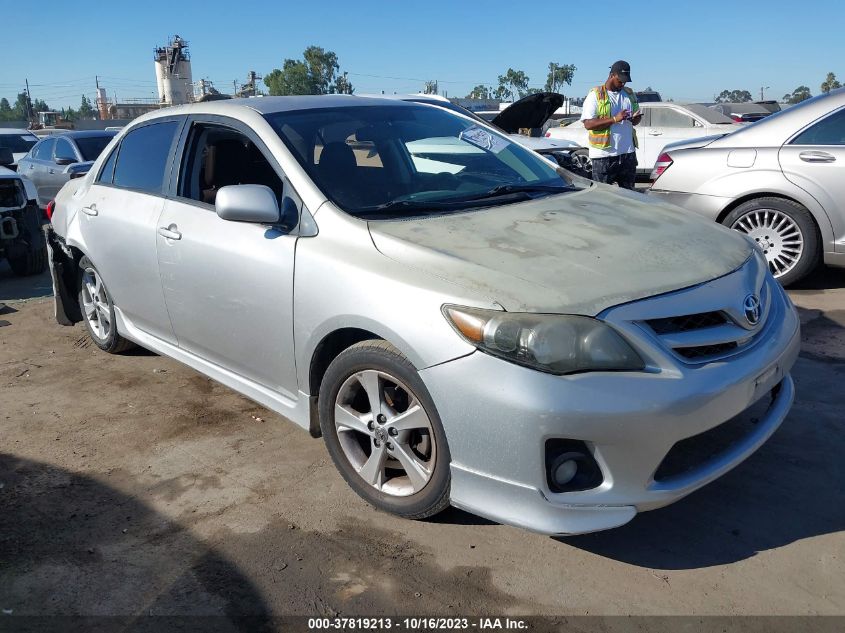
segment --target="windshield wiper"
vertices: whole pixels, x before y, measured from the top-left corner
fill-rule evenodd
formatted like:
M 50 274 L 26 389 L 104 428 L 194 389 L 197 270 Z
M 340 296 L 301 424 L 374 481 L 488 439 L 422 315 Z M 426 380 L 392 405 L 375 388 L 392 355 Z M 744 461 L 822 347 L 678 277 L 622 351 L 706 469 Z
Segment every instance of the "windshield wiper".
M 511 184 L 497 186 L 485 192 L 473 196 L 468 199 L 482 199 L 499 196 L 504 194 L 542 192 L 545 193 L 558 193 L 575 190 L 575 188 L 567 185 L 518 184 Z

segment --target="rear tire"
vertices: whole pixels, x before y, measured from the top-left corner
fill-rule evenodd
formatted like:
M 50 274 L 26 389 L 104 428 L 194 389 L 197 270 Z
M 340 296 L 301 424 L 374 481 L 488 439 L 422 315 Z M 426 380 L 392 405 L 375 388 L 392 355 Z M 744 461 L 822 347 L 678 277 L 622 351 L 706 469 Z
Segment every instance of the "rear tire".
M 765 255 L 771 272 L 783 286 L 789 286 L 810 274 L 820 264 L 820 233 L 809 211 L 801 205 L 791 200 L 774 197 L 762 197 L 745 202 L 738 206 L 721 221 L 723 225 L 751 236 Z
M 119 335 L 116 325 L 114 304 L 98 272 L 89 259 L 83 255 L 79 263 L 80 287 L 78 299 L 80 309 L 86 329 L 93 342 L 101 349 L 109 353 L 117 354 L 135 347 L 135 344 Z
M 39 241 L 37 247 L 28 246 L 23 255 L 12 258 L 8 258 L 8 263 L 13 273 L 18 276 L 29 276 L 39 274 L 46 270 L 48 262 L 46 247 L 44 243 Z
M 410 519 L 423 519 L 434 515 L 449 507 L 450 479 L 450 455 L 444 431 L 432 399 L 413 365 L 390 344 L 379 340 L 367 340 L 354 345 L 338 355 L 328 368 L 321 384 L 319 396 L 319 415 L 322 434 L 330 455 L 340 473 L 355 492 L 378 509 Z

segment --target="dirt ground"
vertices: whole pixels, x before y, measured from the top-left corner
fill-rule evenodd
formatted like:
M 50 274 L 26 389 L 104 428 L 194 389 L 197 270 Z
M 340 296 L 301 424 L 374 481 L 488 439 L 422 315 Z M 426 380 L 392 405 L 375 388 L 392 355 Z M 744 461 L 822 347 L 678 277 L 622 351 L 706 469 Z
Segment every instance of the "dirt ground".
M 761 450 L 725 477 L 671 507 L 640 515 L 624 528 L 587 536 L 555 539 L 492 523 L 453 509 L 429 523 L 405 521 L 373 510 L 350 490 L 333 467 L 322 444 L 291 423 L 172 360 L 141 350 L 113 357 L 91 345 L 82 327 L 61 327 L 53 319 L 48 276 L 17 281 L 0 265 L 0 300 L 9 306 L 0 316 L 0 606 L 5 614 L 174 615 L 582 614 L 795 614 L 845 615 L 845 271 L 826 271 L 792 294 L 804 322 L 804 350 L 794 370 L 798 397 L 788 420 Z

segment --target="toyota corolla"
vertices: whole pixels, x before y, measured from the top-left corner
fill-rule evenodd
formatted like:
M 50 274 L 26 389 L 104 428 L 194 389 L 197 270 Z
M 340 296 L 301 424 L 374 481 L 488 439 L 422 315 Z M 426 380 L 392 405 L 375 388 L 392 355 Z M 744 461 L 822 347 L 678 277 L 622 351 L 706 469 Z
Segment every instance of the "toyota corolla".
M 48 237 L 59 322 L 82 322 L 98 347 L 114 354 L 137 344 L 174 358 L 261 403 L 323 439 L 339 472 L 359 495 L 378 508 L 412 519 L 432 516 L 451 504 L 501 522 L 549 534 L 575 534 L 620 526 L 640 512 L 669 504 L 718 478 L 753 453 L 780 426 L 793 401 L 792 367 L 799 349 L 799 324 L 794 307 L 768 270 L 764 256 L 746 237 L 673 206 L 576 177 L 472 119 L 430 105 L 341 96 L 220 101 L 165 109 L 132 122 L 106 149 L 86 177 L 67 183 L 58 196 Z

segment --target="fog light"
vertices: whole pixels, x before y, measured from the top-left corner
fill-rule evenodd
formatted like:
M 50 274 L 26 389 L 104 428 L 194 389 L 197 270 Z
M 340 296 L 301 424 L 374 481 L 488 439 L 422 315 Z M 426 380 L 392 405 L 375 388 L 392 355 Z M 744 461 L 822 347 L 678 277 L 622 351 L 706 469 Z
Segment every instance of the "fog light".
M 571 482 L 577 473 L 578 467 L 577 461 L 572 458 L 575 455 L 568 453 L 556 459 L 552 469 L 553 477 L 555 482 L 558 486 L 562 487 Z
M 573 492 L 593 489 L 601 485 L 603 481 L 603 476 L 601 470 L 587 445 L 583 441 L 560 438 L 551 438 L 546 441 L 545 447 L 546 459 L 546 477 L 550 491 L 554 493 Z

